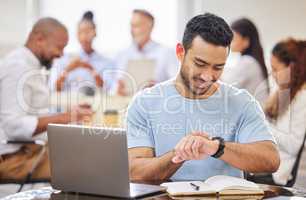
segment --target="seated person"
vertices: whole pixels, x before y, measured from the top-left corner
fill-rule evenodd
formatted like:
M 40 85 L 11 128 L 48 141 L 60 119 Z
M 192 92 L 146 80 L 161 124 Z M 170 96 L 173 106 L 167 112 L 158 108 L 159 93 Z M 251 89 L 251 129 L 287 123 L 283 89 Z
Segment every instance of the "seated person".
M 269 91 L 268 78 L 268 74 L 266 66 L 264 60 L 264 54 L 257 29 L 255 25 L 249 19 L 243 18 L 233 22 L 231 26 L 234 34 L 233 40 L 231 44 L 231 50 L 233 54 L 238 53 L 241 55 L 236 57 L 238 58 L 233 66 L 226 66 L 221 78 L 223 82 L 232 84 L 236 87 L 241 89 L 245 89 L 256 98 L 262 106 L 268 97 Z
M 22 140 L 29 140 L 39 137 L 41 139 L 46 130 L 49 123 L 55 123 L 66 124 L 72 122 L 82 121 L 85 118 L 91 117 L 92 113 L 91 109 L 83 106 L 78 106 L 65 113 L 50 115 L 48 108 L 49 104 L 48 86 L 46 80 L 46 75 L 41 72 L 45 66 L 48 70 L 52 65 L 52 60 L 61 56 L 68 41 L 68 34 L 66 28 L 58 21 L 52 18 L 41 18 L 34 26 L 28 37 L 25 46 L 18 48 L 5 57 L 0 66 L 0 103 L 0 140 L 11 140 L 15 141 Z M 30 171 L 35 160 L 40 157 L 41 146 L 37 145 L 32 145 L 0 144 L 0 179 L 12 179 L 23 180 Z M 32 175 L 32 179 L 50 178 L 50 174 L 48 154 L 46 151 Z
M 174 50 L 167 48 L 156 42 L 151 39 L 151 35 L 154 25 L 154 18 L 151 13 L 145 10 L 136 9 L 133 12 L 131 20 L 131 35 L 133 39 L 133 43 L 126 49 L 120 52 L 116 57 L 116 64 L 117 68 L 125 72 L 129 61 L 133 60 L 148 59 L 155 61 L 155 69 L 154 80 L 151 80 L 151 85 L 167 80 L 174 76 L 177 72 L 177 66 L 178 64 L 176 59 Z M 118 91 L 119 94 L 125 94 L 125 89 L 126 87 L 121 79 L 122 74 L 119 74 L 119 78 Z
M 113 78 L 111 78 L 113 64 L 109 59 L 96 52 L 93 47 L 93 41 L 96 36 L 96 26 L 93 19 L 93 13 L 89 11 L 84 14 L 78 25 L 78 39 L 81 45 L 81 50 L 77 57 L 74 57 L 70 55 L 65 55 L 54 63 L 54 66 L 51 71 L 50 80 L 50 87 L 56 91 L 71 90 L 76 90 L 80 89 L 84 87 L 99 88 L 103 87 L 107 90 L 111 90 L 112 86 L 115 82 Z
M 305 105 L 306 99 L 306 70 L 305 66 L 306 60 L 306 41 L 301 41 L 293 39 L 289 39 L 277 43 L 272 50 L 271 62 L 272 70 L 272 74 L 279 88 L 269 97 L 265 107 L 265 112 L 270 122 L 272 133 L 277 142 L 280 155 L 280 167 L 275 173 L 266 175 L 255 175 L 255 182 L 262 182 L 271 184 L 286 185 L 291 178 L 291 173 L 304 138 L 306 129 L 306 109 Z
M 230 86 L 219 81 L 229 52 L 229 46 L 234 35 L 227 23 L 220 17 L 208 13 L 193 17 L 187 24 L 184 34 L 182 44 L 177 44 L 176 50 L 177 56 L 181 64 L 180 71 L 176 78 L 146 89 L 140 92 L 135 96 L 128 109 L 127 120 L 127 129 L 130 169 L 130 176 L 132 180 L 204 180 L 215 175 L 227 175 L 241 177 L 242 171 L 255 172 L 275 172 L 279 165 L 279 156 L 272 136 L 265 120 L 264 114 L 256 100 L 248 92 Z

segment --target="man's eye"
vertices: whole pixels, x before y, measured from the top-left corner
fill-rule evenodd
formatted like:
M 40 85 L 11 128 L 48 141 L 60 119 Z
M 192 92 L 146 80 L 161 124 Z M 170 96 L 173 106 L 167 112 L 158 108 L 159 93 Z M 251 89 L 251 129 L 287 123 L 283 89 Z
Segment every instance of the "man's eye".
M 205 65 L 207 64 L 202 64 L 195 62 L 194 63 L 195 65 L 201 67 L 207 66 Z
M 218 71 L 222 70 L 224 68 L 222 67 L 215 67 L 214 69 Z

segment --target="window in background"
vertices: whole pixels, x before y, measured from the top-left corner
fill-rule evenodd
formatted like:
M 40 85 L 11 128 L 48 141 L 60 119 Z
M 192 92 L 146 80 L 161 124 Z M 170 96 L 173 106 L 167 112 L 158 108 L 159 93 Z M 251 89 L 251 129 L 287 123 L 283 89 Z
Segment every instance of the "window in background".
M 177 0 L 131 0 L 133 1 L 119 0 L 106 1 L 98 0 L 78 0 L 80 1 L 68 0 L 64 1 L 60 0 L 41 0 L 41 16 L 48 16 L 56 18 L 66 25 L 69 31 L 69 42 L 65 50 L 67 52 L 74 52 L 79 50 L 79 46 L 76 34 L 77 28 L 77 24 L 85 11 L 90 10 L 94 12 L 97 28 L 97 37 L 94 44 L 97 50 L 106 54 L 106 55 L 113 56 L 122 49 L 127 47 L 131 43 L 130 28 L 130 21 L 132 10 L 136 8 L 146 9 L 152 13 L 156 20 L 155 27 L 152 34 L 152 38 L 156 41 L 161 43 L 169 47 L 174 48 L 177 41 Z

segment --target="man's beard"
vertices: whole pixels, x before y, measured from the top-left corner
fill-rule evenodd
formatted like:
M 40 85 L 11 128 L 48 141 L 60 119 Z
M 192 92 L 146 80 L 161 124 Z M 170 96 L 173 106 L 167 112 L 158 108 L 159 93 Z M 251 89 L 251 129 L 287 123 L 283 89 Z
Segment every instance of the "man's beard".
M 182 79 L 183 84 L 184 84 L 189 91 L 194 95 L 196 96 L 200 96 L 205 94 L 210 89 L 214 82 L 217 82 L 214 80 L 210 81 L 213 82 L 208 86 L 199 91 L 193 89 L 192 86 L 191 82 L 188 77 L 184 74 L 182 68 L 180 71 L 180 75 Z M 193 77 L 194 80 L 197 77 Z
M 146 35 L 144 34 L 134 34 L 132 33 L 133 42 L 137 44 L 138 45 L 142 43 L 146 40 Z
M 50 70 L 52 66 L 53 60 L 54 59 L 47 59 L 41 58 L 39 59 L 41 66 L 42 66 L 46 68 L 46 70 Z

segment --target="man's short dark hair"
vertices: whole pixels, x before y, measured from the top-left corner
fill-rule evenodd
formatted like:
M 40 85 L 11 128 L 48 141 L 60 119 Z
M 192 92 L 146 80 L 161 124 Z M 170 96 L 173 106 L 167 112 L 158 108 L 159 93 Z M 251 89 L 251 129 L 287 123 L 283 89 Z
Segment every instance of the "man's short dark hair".
M 182 43 L 186 51 L 190 48 L 193 40 L 196 36 L 200 36 L 205 41 L 215 45 L 227 47 L 229 46 L 233 38 L 233 33 L 231 29 L 224 19 L 215 15 L 210 13 L 208 13 L 204 14 L 198 15 L 194 17 L 187 23 L 184 34 Z

